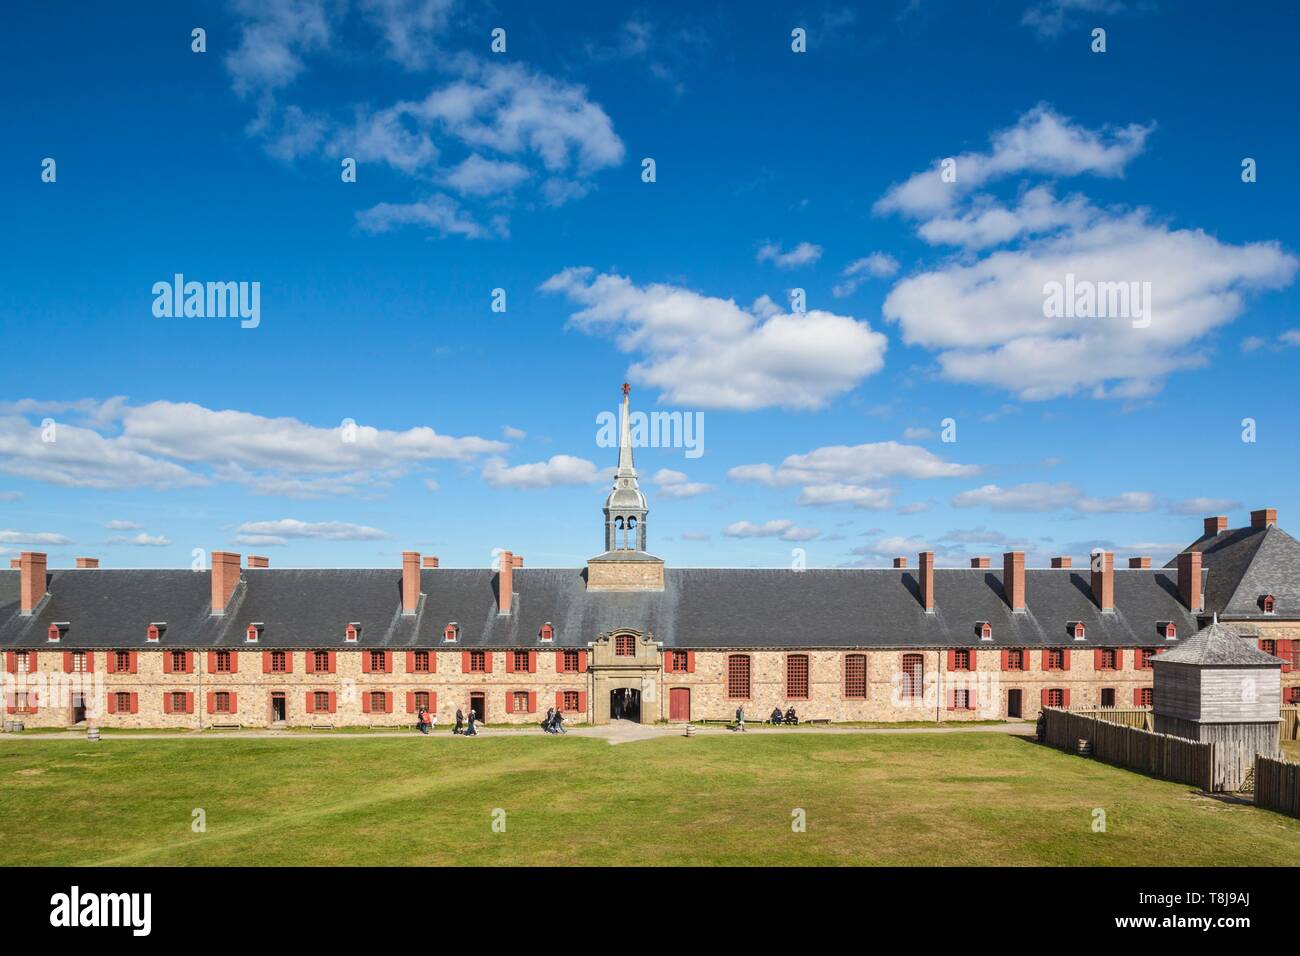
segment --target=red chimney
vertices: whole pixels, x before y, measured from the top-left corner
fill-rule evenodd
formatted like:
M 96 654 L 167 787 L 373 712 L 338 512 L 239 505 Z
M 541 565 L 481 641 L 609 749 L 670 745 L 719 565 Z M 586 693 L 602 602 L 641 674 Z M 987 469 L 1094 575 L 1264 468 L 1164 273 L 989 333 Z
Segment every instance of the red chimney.
M 418 551 L 404 551 L 402 555 L 402 613 L 408 615 L 415 614 L 418 608 L 420 588 L 420 569 L 421 557 Z
M 10 558 L 10 569 L 19 569 L 21 564 L 20 558 Z
M 1094 599 L 1100 610 L 1105 611 L 1114 611 L 1114 556 L 1112 552 L 1101 551 L 1092 553 L 1091 588 Z
M 1018 551 L 1004 553 L 1003 587 L 1008 604 L 1013 611 L 1022 611 L 1026 610 L 1025 587 L 1025 553 Z
M 439 559 L 435 556 L 425 556 L 422 560 L 424 569 L 435 569 L 439 568 Z
M 1128 567 L 1131 569 L 1149 569 L 1151 566 L 1151 558 L 1144 556 L 1136 556 L 1128 558 Z
M 970 559 L 970 568 L 985 569 L 990 568 L 990 558 L 986 556 L 978 556 Z
M 240 554 L 230 552 L 216 551 L 211 553 L 211 612 L 214 616 L 223 614 L 238 583 L 240 576 Z
M 1177 558 L 1178 587 L 1180 599 L 1189 610 L 1196 612 L 1202 610 L 1201 576 L 1202 554 L 1197 551 L 1181 552 Z
M 902 556 L 893 558 L 893 568 L 898 569 L 903 569 L 907 568 L 907 558 Z
M 516 569 L 523 568 L 524 564 L 524 558 L 520 555 L 512 555 L 512 567 Z
M 512 552 L 502 550 L 499 555 L 498 594 L 499 614 L 506 615 L 511 613 L 513 590 L 513 571 L 516 566 Z
M 1251 527 L 1254 529 L 1260 529 L 1277 524 L 1277 513 L 1276 509 L 1270 508 L 1256 510 L 1251 512 Z
M 1228 529 L 1228 518 L 1225 516 L 1214 516 L 1204 518 L 1204 536 L 1215 536 Z
M 1072 558 L 1068 556 L 1057 556 L 1051 558 L 1050 564 L 1053 569 L 1072 569 Z
M 931 550 L 919 553 L 920 594 L 924 610 L 929 613 L 934 611 L 934 554 Z
M 99 559 L 92 557 L 76 557 L 76 567 L 80 569 L 97 569 L 99 566 Z
M 21 613 L 29 616 L 47 592 L 47 554 L 38 552 L 21 552 L 19 557 Z
M 248 568 L 269 568 L 269 558 L 264 556 L 249 555 L 247 561 Z

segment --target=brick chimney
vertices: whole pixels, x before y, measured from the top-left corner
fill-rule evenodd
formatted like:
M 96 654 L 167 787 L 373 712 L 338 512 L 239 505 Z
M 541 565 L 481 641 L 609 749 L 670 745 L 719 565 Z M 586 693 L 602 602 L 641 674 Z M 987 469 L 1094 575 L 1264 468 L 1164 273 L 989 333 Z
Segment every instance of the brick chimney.
M 1100 551 L 1093 553 L 1091 564 L 1091 588 L 1094 600 L 1101 611 L 1114 611 L 1114 552 Z
M 903 569 L 907 568 L 907 558 L 902 556 L 893 558 L 893 568 L 898 569 Z
M 418 608 L 420 589 L 420 573 L 421 555 L 415 551 L 404 551 L 402 555 L 402 584 L 401 588 L 402 604 L 402 614 L 407 615 L 415 614 Z
M 1003 587 L 1009 607 L 1014 611 L 1024 611 L 1026 607 L 1025 584 L 1025 554 L 1021 551 L 1004 552 Z
M 29 615 L 47 592 L 47 554 L 38 552 L 21 552 L 19 560 L 20 582 L 21 614 Z
M 76 567 L 80 569 L 95 569 L 99 568 L 99 559 L 92 557 L 76 557 Z
M 970 567 L 977 569 L 986 569 L 990 568 L 990 558 L 987 556 L 978 556 L 970 559 Z
M 1151 566 L 1151 558 L 1146 556 L 1133 556 L 1128 559 L 1128 567 L 1131 569 L 1149 569 Z
M 251 569 L 254 568 L 269 568 L 269 558 L 265 556 L 249 555 L 247 561 L 247 567 Z
M 509 615 L 511 611 L 513 592 L 513 571 L 516 566 L 512 552 L 502 550 L 499 556 L 498 591 L 498 614 L 503 615 Z
M 211 553 L 211 613 L 215 615 L 223 615 L 239 580 L 241 556 L 237 553 L 217 551 Z
M 1260 529 L 1277 524 L 1277 513 L 1276 509 L 1270 508 L 1256 510 L 1251 512 L 1251 527 L 1254 529 Z
M 524 566 L 524 558 L 520 555 L 512 555 L 512 567 L 516 569 L 523 568 Z
M 920 594 L 923 607 L 927 613 L 934 611 L 934 552 L 930 551 L 920 552 L 918 561 L 920 585 Z
M 1050 567 L 1056 569 L 1072 569 L 1072 558 L 1068 556 L 1057 556 L 1050 559 Z
M 435 556 L 424 556 L 422 560 L 422 566 L 426 569 L 435 569 L 439 568 L 439 558 Z
M 1194 612 L 1202 610 L 1201 576 L 1202 554 L 1196 551 L 1189 551 L 1178 554 L 1177 561 L 1178 587 L 1180 599 L 1189 610 Z
M 21 564 L 20 558 L 10 558 L 10 569 L 19 569 Z
M 1214 536 L 1226 530 L 1228 526 L 1228 518 L 1225 516 L 1213 516 L 1204 518 L 1204 536 Z

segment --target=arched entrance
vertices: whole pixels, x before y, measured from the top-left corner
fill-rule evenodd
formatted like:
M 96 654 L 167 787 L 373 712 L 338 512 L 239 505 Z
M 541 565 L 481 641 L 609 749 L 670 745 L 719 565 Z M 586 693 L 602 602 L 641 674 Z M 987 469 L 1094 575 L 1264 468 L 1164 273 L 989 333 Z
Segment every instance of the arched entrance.
M 624 719 L 636 722 L 641 722 L 641 692 L 634 688 L 620 687 L 610 690 L 610 719 Z

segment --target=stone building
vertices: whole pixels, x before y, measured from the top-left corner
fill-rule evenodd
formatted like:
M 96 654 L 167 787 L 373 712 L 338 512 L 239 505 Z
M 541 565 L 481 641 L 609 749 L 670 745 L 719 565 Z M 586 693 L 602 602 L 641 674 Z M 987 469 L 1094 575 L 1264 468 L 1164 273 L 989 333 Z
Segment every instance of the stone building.
M 603 551 L 579 568 L 527 568 L 522 557 L 503 551 L 496 568 L 451 569 L 415 552 L 403 552 L 400 567 L 343 570 L 273 569 L 263 557 L 214 552 L 208 570 L 113 570 L 85 557 L 74 568 L 49 570 L 45 554 L 26 552 L 0 575 L 0 625 L 7 717 L 30 726 L 69 726 L 88 720 L 106 726 L 409 725 L 418 706 L 430 706 L 445 724 L 457 710 L 475 709 L 489 723 L 531 723 L 556 706 L 573 721 L 725 719 L 742 705 L 751 721 L 794 706 L 801 718 L 837 721 L 946 720 L 1036 716 L 1041 706 L 1150 706 L 1153 657 L 1186 641 L 1216 611 L 1284 661 L 1280 687 L 1288 702 L 1300 691 L 1292 666 L 1300 646 L 1300 545 L 1278 527 L 1272 509 L 1253 512 L 1250 527 L 1228 530 L 1226 518 L 1206 519 L 1206 532 L 1164 569 L 1139 556 L 1116 569 L 1113 554 L 1100 552 L 1078 570 L 1063 556 L 1046 568 L 1026 568 L 1023 552 L 1005 553 L 999 568 L 978 557 L 967 568 L 936 568 L 933 551 L 886 569 L 673 569 L 647 551 L 648 504 L 634 465 L 625 388 L 617 474 L 603 510 Z

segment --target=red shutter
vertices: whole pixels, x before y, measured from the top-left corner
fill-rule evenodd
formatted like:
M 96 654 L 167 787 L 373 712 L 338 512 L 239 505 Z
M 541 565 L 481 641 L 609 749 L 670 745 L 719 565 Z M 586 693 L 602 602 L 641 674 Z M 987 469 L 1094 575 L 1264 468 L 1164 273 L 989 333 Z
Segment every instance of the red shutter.
M 138 672 L 138 659 L 139 655 L 137 651 L 129 651 L 129 673 L 134 674 Z
M 28 666 L 28 672 L 33 674 L 39 672 L 39 661 L 38 652 L 34 650 L 28 650 L 27 654 Z
M 1048 701 L 1049 689 L 1045 688 L 1041 690 L 1041 700 L 1040 705 L 1045 708 L 1049 706 Z
M 429 653 L 429 673 L 437 673 L 437 661 L 438 655 L 436 651 L 430 650 Z
M 107 652 L 107 666 L 106 668 L 108 673 L 116 673 L 117 667 L 117 654 L 111 650 Z
M 406 692 L 407 709 L 407 713 L 415 713 L 415 694 L 411 691 Z M 408 651 L 408 655 L 412 653 Z
M 406 651 L 406 673 L 410 674 L 415 672 L 415 652 L 410 650 Z
M 385 692 L 384 700 L 385 704 L 385 713 L 393 713 L 393 706 L 394 696 L 392 692 Z
M 687 651 L 687 673 L 694 673 L 696 668 L 695 651 Z
M 462 651 L 462 673 L 471 673 L 471 656 L 469 651 Z
M 529 713 L 535 713 L 537 709 L 537 696 L 535 691 L 528 691 L 528 701 Z
M 15 652 L 11 651 L 6 651 L 6 671 L 9 673 L 16 673 L 16 659 Z
M 107 712 L 110 714 L 116 714 L 116 694 L 111 692 L 107 693 Z
M 949 649 L 947 652 L 947 670 L 951 672 L 955 670 L 955 650 Z M 951 699 L 950 701 L 950 710 L 952 706 Z
M 367 673 L 371 672 L 371 656 L 369 651 L 361 651 L 362 672 Z
M 514 652 L 508 649 L 505 653 L 505 665 L 506 673 L 513 673 L 515 669 L 514 664 Z
M 514 712 L 514 702 L 513 693 L 507 690 L 505 697 L 506 712 L 509 714 Z
M 262 671 L 264 674 L 271 673 L 272 669 L 271 662 L 271 651 L 265 649 L 262 654 Z
M 185 651 L 185 673 L 193 673 L 195 666 L 195 654 L 198 652 L 190 651 Z
M 304 672 L 310 674 L 315 673 L 314 654 L 311 650 L 305 651 L 304 666 Z
M 557 711 L 563 710 L 564 692 L 562 691 L 556 691 L 556 698 L 555 707 Z
M 977 666 L 978 656 L 978 649 L 971 649 L 968 654 L 968 671 L 975 671 L 979 668 Z
M 587 691 L 579 691 L 579 711 L 585 714 L 587 709 Z
M 331 650 L 327 652 L 328 658 L 328 672 L 332 674 L 336 672 L 336 652 Z M 334 712 L 334 692 L 331 692 L 331 712 Z
M 336 710 L 336 691 L 328 691 L 328 701 L 329 713 L 333 714 Z
M 207 671 L 210 675 L 216 672 L 216 653 L 212 651 L 207 651 Z
M 162 651 L 163 674 L 168 674 L 172 673 L 172 652 Z
M 1134 706 L 1141 706 L 1141 696 L 1142 688 L 1134 688 L 1133 694 L 1134 698 Z
M 1007 649 L 1001 649 L 1001 670 L 1006 671 L 1009 669 L 1009 654 Z
M 555 672 L 558 674 L 564 672 L 564 651 L 555 651 Z
M 530 650 L 528 653 L 528 667 L 529 673 L 536 673 L 537 669 L 537 652 Z
M 193 693 L 187 692 L 185 696 L 185 712 L 188 714 L 193 714 L 194 702 Z
M 1282 673 L 1288 673 L 1292 671 L 1292 651 L 1293 641 L 1289 639 L 1277 641 L 1277 656 L 1281 657 L 1285 662 L 1281 668 Z
M 674 673 L 674 654 L 671 650 L 664 653 L 664 664 L 663 664 L 665 673 Z
M 437 711 L 437 697 L 436 692 L 429 692 L 429 704 L 428 708 L 431 714 L 436 715 Z
M 1063 689 L 1063 708 L 1068 710 L 1070 706 L 1070 700 L 1071 692 L 1069 688 Z
M 172 707 L 171 694 L 168 692 L 163 692 L 163 710 L 164 714 L 172 714 Z
M 285 673 L 292 673 L 293 667 L 293 651 L 285 651 Z
M 956 709 L 955 697 L 956 691 L 951 688 L 948 692 L 947 709 L 952 710 Z M 952 652 L 950 649 L 949 653 L 951 661 Z M 951 662 L 949 669 L 952 670 Z
M 211 714 L 215 713 L 215 692 L 209 691 L 207 694 L 207 713 Z
M 72 655 L 72 651 L 63 651 L 63 669 L 65 673 L 73 673 Z
M 94 652 L 89 650 L 85 652 L 86 672 L 89 673 L 94 673 Z
M 1094 649 L 1094 671 L 1100 671 L 1103 669 L 1103 653 L 1101 649 Z
M 229 695 L 230 705 L 230 713 L 234 714 L 238 712 L 237 699 L 237 693 L 232 691 Z
M 363 692 L 361 696 L 362 712 L 367 714 L 371 712 L 371 696 L 370 692 Z
M 1123 670 L 1123 649 L 1116 649 L 1115 654 L 1115 669 L 1118 671 Z
M 485 669 L 486 673 L 492 673 L 493 669 L 493 660 L 494 656 L 493 652 L 489 650 L 490 651 L 485 651 Z
M 312 691 L 307 691 L 305 697 L 305 712 L 309 714 L 314 713 L 314 695 Z
M 233 674 L 238 672 L 238 668 L 240 655 L 238 652 L 231 651 L 230 656 L 230 660 L 231 664 L 230 673 Z
M 1063 651 L 1063 670 L 1067 671 L 1070 670 L 1070 649 L 1066 647 Z

